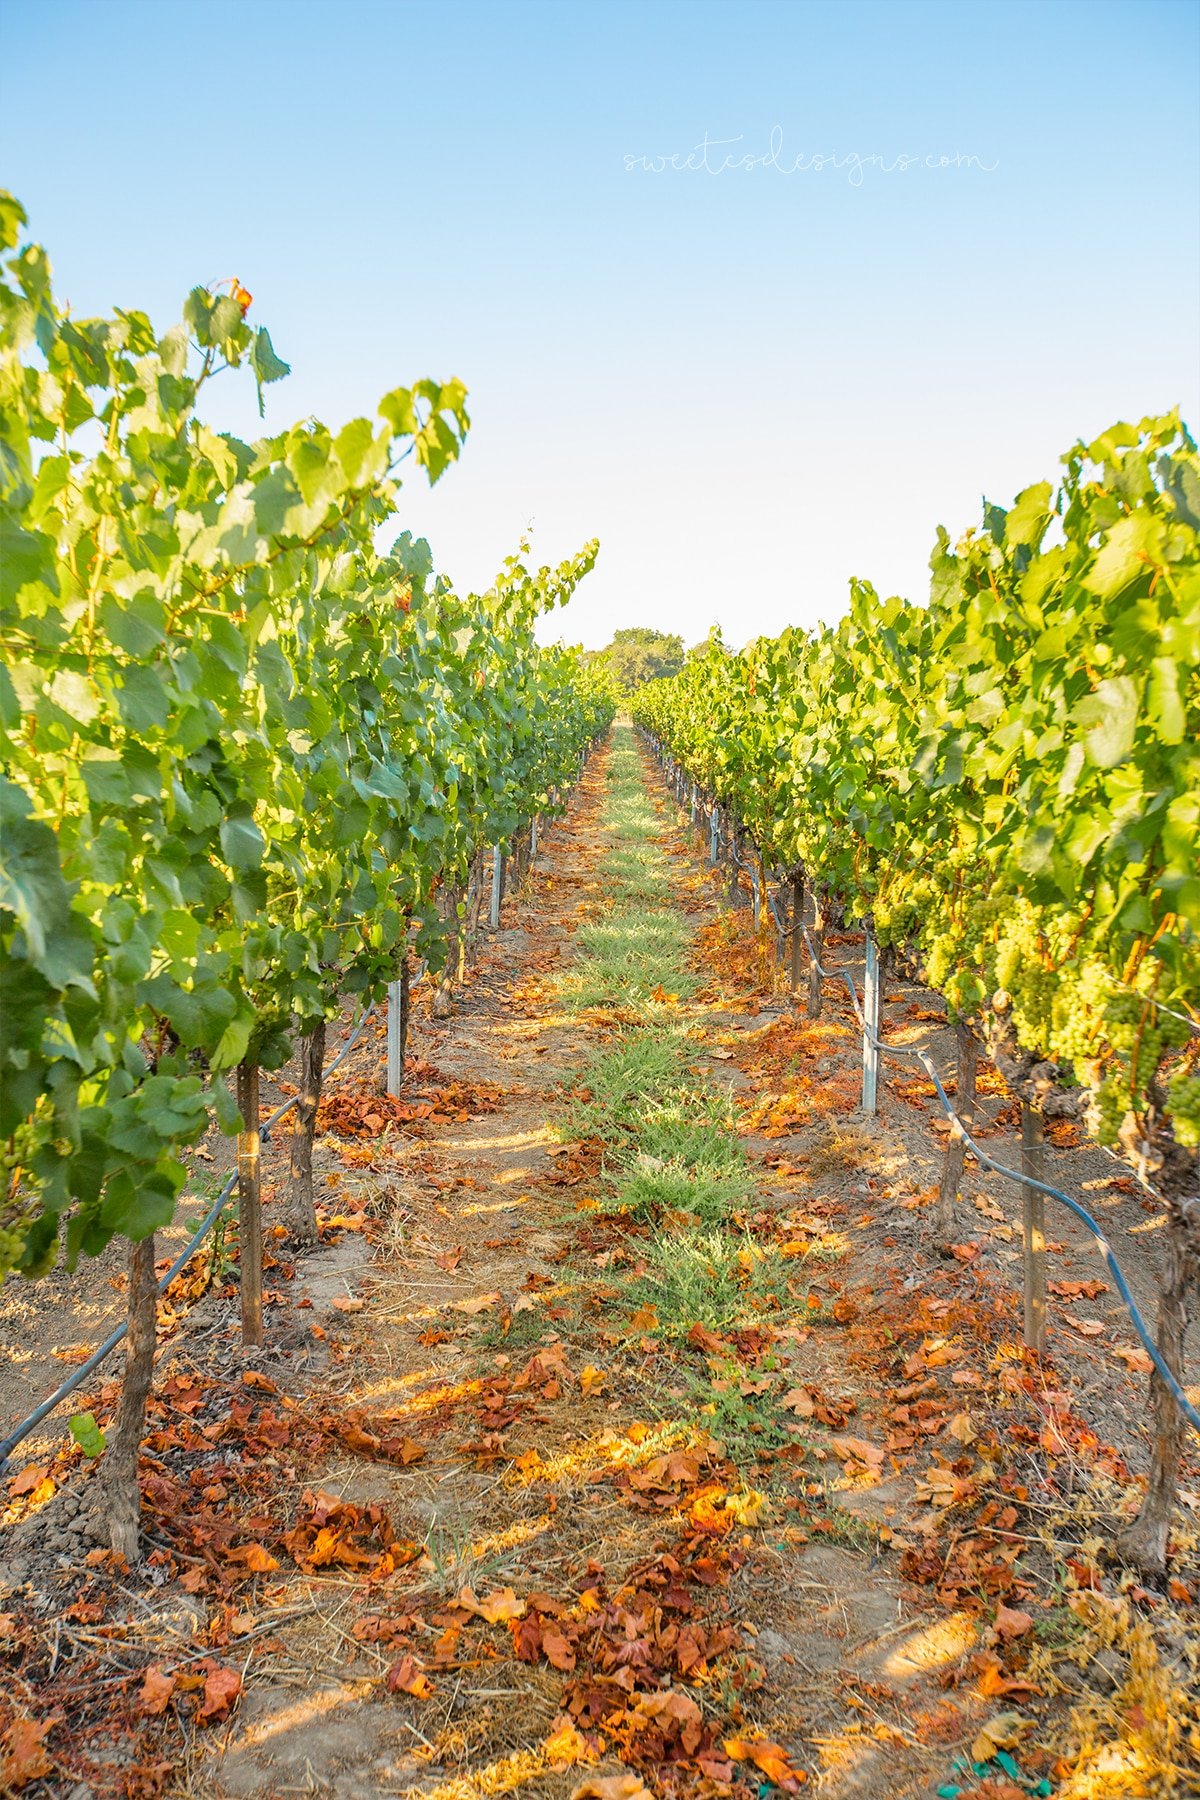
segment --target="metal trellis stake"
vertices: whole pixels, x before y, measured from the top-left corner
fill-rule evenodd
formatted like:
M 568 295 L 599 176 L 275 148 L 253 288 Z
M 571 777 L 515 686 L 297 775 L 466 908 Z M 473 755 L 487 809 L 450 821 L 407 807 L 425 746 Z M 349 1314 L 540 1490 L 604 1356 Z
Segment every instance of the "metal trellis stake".
M 1040 1355 L 1044 1350 L 1046 1307 L 1045 1201 L 1043 1193 L 1026 1182 L 1022 1188 L 1023 1263 L 1024 1279 L 1024 1343 Z M 1023 1101 L 1021 1107 L 1021 1172 L 1027 1177 L 1040 1182 L 1044 1139 L 1042 1115 Z
M 495 930 L 499 929 L 500 920 L 504 861 L 504 856 L 498 844 L 493 850 L 490 914 L 491 929 Z
M 399 1097 L 402 1091 L 404 1068 L 404 998 L 402 981 L 396 980 L 388 984 L 387 993 L 387 1094 L 394 1098 Z
M 862 1110 L 868 1114 L 875 1114 L 878 1109 L 878 1101 L 880 989 L 877 945 L 872 932 L 868 929 L 865 936 L 866 951 L 863 1006 L 864 1022 L 862 1061 Z
M 244 1128 L 238 1135 L 237 1145 L 241 1322 L 243 1346 L 260 1346 L 263 1342 L 262 1235 L 260 1179 L 259 1071 L 256 1063 L 246 1061 L 238 1065 L 236 1082 L 238 1108 L 242 1116 Z

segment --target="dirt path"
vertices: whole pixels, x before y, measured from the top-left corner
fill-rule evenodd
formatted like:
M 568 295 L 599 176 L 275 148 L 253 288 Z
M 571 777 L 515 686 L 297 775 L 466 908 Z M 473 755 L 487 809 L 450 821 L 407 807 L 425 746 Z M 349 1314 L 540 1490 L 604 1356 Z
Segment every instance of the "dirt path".
M 562 1800 L 590 1781 L 599 1800 L 809 1788 L 839 1800 L 914 1800 L 961 1780 L 972 1750 L 1009 1757 L 1015 1784 L 980 1791 L 1094 1795 L 1188 1790 L 1110 1784 L 1115 1755 L 1135 1777 L 1182 1766 L 1200 1724 L 1179 1695 L 1194 1650 L 1183 1616 L 1198 1589 L 1194 1545 L 1181 1544 L 1173 1596 L 1122 1592 L 1095 1530 L 1105 1508 L 1128 1503 L 1125 1450 L 1102 1442 L 1065 1378 L 1029 1367 L 1015 1343 L 1006 1268 L 989 1255 L 939 1264 L 920 1249 L 915 1206 L 928 1177 L 895 1120 L 856 1117 L 856 1040 L 837 1012 L 815 1025 L 763 1012 L 741 924 L 725 915 L 651 768 L 641 778 L 654 804 L 631 792 L 631 747 L 593 757 L 570 818 L 558 827 L 454 1017 L 444 1026 L 419 1013 L 415 1047 L 429 1090 L 458 1095 L 410 1130 L 330 1132 L 318 1144 L 318 1175 L 329 1196 L 324 1244 L 292 1265 L 282 1246 L 262 1356 L 245 1358 L 236 1344 L 232 1290 L 202 1299 L 165 1359 L 144 1473 L 152 1584 L 88 1564 L 71 1521 L 80 1480 L 71 1458 L 43 1464 L 48 1494 L 26 1483 L 8 1631 L 11 1696 L 44 1737 L 49 1766 L 22 1790 L 33 1795 L 240 1796 L 419 1794 L 457 1800 L 513 1791 Z M 662 1101 L 614 1077 L 654 1055 L 673 1070 Z M 342 1089 L 368 1117 L 381 1045 L 368 1046 Z M 1004 1783 L 1009 1764 L 981 1763 L 978 1780 Z

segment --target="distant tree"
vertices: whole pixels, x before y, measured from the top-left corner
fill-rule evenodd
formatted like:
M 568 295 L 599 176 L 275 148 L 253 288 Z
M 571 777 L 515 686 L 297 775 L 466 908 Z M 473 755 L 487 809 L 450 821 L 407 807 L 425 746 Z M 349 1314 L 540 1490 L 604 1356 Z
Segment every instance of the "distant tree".
M 616 631 L 611 643 L 603 653 L 608 659 L 617 678 L 626 690 L 633 689 L 656 677 L 674 674 L 683 666 L 684 650 L 681 635 L 663 633 L 648 627 L 632 627 Z

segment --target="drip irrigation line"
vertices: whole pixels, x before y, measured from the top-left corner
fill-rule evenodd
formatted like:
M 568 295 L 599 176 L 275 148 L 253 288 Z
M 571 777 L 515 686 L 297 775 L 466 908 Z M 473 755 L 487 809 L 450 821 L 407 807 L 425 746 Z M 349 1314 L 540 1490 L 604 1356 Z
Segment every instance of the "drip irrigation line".
M 807 927 L 801 927 L 813 963 L 822 978 L 842 981 L 848 991 L 853 1009 L 866 1041 L 882 1055 L 916 1058 L 932 1082 L 943 1110 L 981 1166 L 1025 1187 L 1036 1190 L 1065 1206 L 1089 1231 L 1125 1305 L 1132 1324 L 1156 1370 L 1171 1393 L 1185 1421 L 1200 1436 L 1200 1413 L 1194 1408 L 1154 1342 L 1102 1227 L 1080 1202 L 1054 1186 L 1002 1164 L 980 1147 L 950 1101 L 931 1056 L 924 1046 L 903 1046 L 890 1044 L 868 1029 L 852 978 L 845 971 L 828 969 L 820 962 Z
M 982 1150 L 948 1098 L 934 1062 L 924 1046 L 891 1045 L 869 1029 L 852 977 L 845 970 L 829 969 L 822 964 L 807 926 L 799 918 L 786 928 L 781 921 L 774 897 L 766 887 L 764 892 L 778 937 L 784 941 L 798 929 L 803 935 L 812 963 L 821 978 L 843 982 L 865 1041 L 883 1056 L 916 1058 L 929 1076 L 944 1112 L 982 1167 L 1022 1186 L 1036 1190 L 1066 1207 L 1086 1227 L 1115 1283 L 1135 1331 L 1160 1378 L 1171 1393 L 1181 1414 L 1193 1431 L 1200 1435 L 1200 1411 L 1193 1407 L 1152 1338 L 1102 1227 L 1080 1202 L 1046 1182 L 1007 1167 Z M 747 868 L 736 851 L 736 830 L 731 845 L 733 857 L 741 868 Z M 1144 1179 L 1141 1184 L 1157 1198 L 1164 1199 Z M 1196 1029 L 1182 1014 L 1172 1013 L 1176 1016 Z
M 122 1322 L 58 1388 L 21 1421 L 0 1443 L 0 1474 L 4 1472 L 13 1449 L 64 1400 L 79 1388 L 127 1335 L 128 1320 Z M 215 1225 L 237 1184 L 236 1169 L 227 1179 L 193 1236 L 157 1284 L 158 1293 L 162 1293 L 186 1265 Z M 325 1071 L 323 1079 L 332 1073 L 357 1044 L 376 1008 L 373 1003 L 366 1010 L 349 1037 Z M 261 1140 L 267 1141 L 274 1126 L 299 1103 L 301 1096 L 297 1094 L 287 1100 L 273 1112 L 261 1128 Z

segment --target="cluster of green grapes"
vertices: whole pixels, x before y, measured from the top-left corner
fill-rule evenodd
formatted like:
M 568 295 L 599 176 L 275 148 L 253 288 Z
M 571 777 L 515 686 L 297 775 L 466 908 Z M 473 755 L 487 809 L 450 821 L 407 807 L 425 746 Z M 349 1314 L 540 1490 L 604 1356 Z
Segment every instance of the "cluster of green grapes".
M 1200 1147 L 1200 1075 L 1181 1072 L 1168 1083 L 1168 1104 L 1177 1143 L 1189 1147 Z
M 25 1235 L 15 1228 L 0 1226 L 0 1282 L 21 1264 L 25 1248 Z

